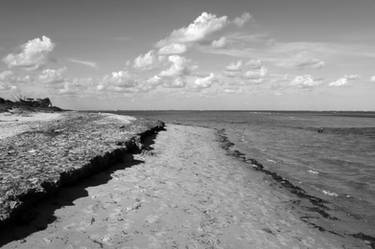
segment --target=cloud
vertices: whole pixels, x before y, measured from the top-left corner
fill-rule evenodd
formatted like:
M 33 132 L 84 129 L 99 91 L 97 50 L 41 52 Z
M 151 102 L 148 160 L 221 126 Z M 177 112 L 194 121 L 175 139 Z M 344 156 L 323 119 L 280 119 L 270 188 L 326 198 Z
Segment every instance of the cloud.
M 192 65 L 190 60 L 178 55 L 171 55 L 167 57 L 170 64 L 168 68 L 160 72 L 158 76 L 163 79 L 163 86 L 165 87 L 180 88 L 185 86 L 187 82 L 186 81 L 186 76 L 188 76 L 192 74 L 192 73 L 197 67 Z
M 309 53 L 305 51 L 301 52 L 300 52 L 288 59 L 281 59 L 280 62 L 276 63 L 278 66 L 288 68 L 296 68 L 300 69 L 309 68 L 321 68 L 326 65 L 325 61 L 319 59 L 314 57 Z
M 135 86 L 136 82 L 130 74 L 129 72 L 125 71 L 119 71 L 117 72 L 113 72 L 109 75 L 104 76 L 102 84 L 98 86 L 97 90 L 110 89 L 117 91 L 120 91 L 125 89 L 126 88 L 130 88 Z
M 239 17 L 236 17 L 233 21 L 233 23 L 240 27 L 242 26 L 249 21 L 253 17 L 249 14 L 251 13 L 246 12 L 244 13 Z
M 205 77 L 197 78 L 194 82 L 193 88 L 207 88 L 211 86 L 215 81 L 215 75 L 212 73 L 209 74 L 209 75 Z
M 79 64 L 90 67 L 95 68 L 97 68 L 97 63 L 95 62 L 83 60 L 81 60 L 73 58 L 72 58 L 67 59 L 71 62 Z
M 28 83 L 32 83 L 33 79 L 34 78 L 27 74 L 22 74 L 22 75 L 14 73 L 13 71 L 7 70 L 0 73 L 0 82 L 7 85 L 21 84 Z
M 249 79 L 254 79 L 256 80 L 262 78 L 267 75 L 268 70 L 263 65 L 262 67 L 258 69 L 260 70 L 253 71 L 249 71 L 245 72 L 245 75 L 244 76 Z
M 243 63 L 242 60 L 238 60 L 237 62 L 232 62 L 228 65 L 226 66 L 226 70 L 229 71 L 238 71 L 242 70 Z
M 213 40 L 211 44 L 213 48 L 225 48 L 227 45 L 227 38 L 223 36 L 224 37 L 222 37 L 217 40 Z
M 172 55 L 168 57 L 168 59 L 171 64 L 169 68 L 165 70 L 163 70 L 160 74 L 161 77 L 174 77 L 188 75 L 192 71 L 192 67 L 190 65 L 190 60 L 189 60 L 184 57 L 177 55 Z
M 343 76 L 345 77 L 340 78 L 337 80 L 330 83 L 329 82 L 329 86 L 336 87 L 338 87 L 346 85 L 350 82 L 349 81 L 355 80 L 360 78 L 361 77 L 357 74 L 350 74 L 348 75 Z
M 143 55 L 139 55 L 138 57 L 134 59 L 134 63 L 133 64 L 134 68 L 141 69 L 145 69 L 150 67 L 151 66 L 152 66 L 156 59 L 155 54 L 156 53 L 152 50 L 150 50 L 150 51 Z
M 5 91 L 14 90 L 18 88 L 15 85 L 9 84 L 9 78 L 14 76 L 13 72 L 7 70 L 0 73 L 0 91 Z
M 360 75 L 356 74 L 350 74 L 346 75 L 343 77 L 349 80 L 355 80 L 360 78 Z
M 257 60 L 251 59 L 253 60 L 249 60 L 248 63 L 247 61 L 245 65 L 250 68 L 253 69 L 260 69 L 262 66 L 262 61 L 258 59 Z
M 61 88 L 61 84 L 55 85 L 50 85 L 58 90 L 55 91 L 60 95 L 71 96 L 75 96 L 79 95 L 81 97 L 89 92 L 90 87 L 92 87 L 93 83 L 93 82 L 92 78 L 75 78 L 73 79 L 64 81 L 62 86 Z
M 66 68 L 64 67 L 65 68 L 53 69 L 45 69 L 39 74 L 38 78 L 41 83 L 47 84 L 62 83 L 64 80 L 63 73 L 65 72 Z
M 290 83 L 290 85 L 299 87 L 304 88 L 309 88 L 317 86 L 323 83 L 321 79 L 315 79 L 309 74 L 305 74 L 307 75 L 300 75 L 295 77 Z
M 330 83 L 329 82 L 329 86 L 331 86 L 336 87 L 346 85 L 348 83 L 348 79 L 346 78 L 341 78 L 337 80 Z
M 186 45 L 178 43 L 171 43 L 173 44 L 169 44 L 159 49 L 159 54 L 165 55 L 174 54 L 181 54 L 186 52 L 187 50 L 187 49 Z
M 54 50 L 55 44 L 51 40 L 51 39 L 43 35 L 42 38 L 36 38 L 27 42 L 21 46 L 21 52 L 13 54 L 9 54 L 3 58 L 4 63 L 6 63 L 9 68 L 16 67 L 21 67 L 26 68 L 31 70 L 36 69 L 45 64 L 48 54 Z
M 371 82 L 375 82 L 375 75 L 373 76 L 371 76 L 370 79 Z
M 200 16 L 196 18 L 193 22 L 186 27 L 181 28 L 172 32 L 168 37 L 158 42 L 157 44 L 159 47 L 164 46 L 171 43 L 186 43 L 202 41 L 204 39 L 209 35 L 214 33 L 222 29 L 229 24 L 227 16 L 217 17 L 216 15 L 205 12 L 203 12 Z

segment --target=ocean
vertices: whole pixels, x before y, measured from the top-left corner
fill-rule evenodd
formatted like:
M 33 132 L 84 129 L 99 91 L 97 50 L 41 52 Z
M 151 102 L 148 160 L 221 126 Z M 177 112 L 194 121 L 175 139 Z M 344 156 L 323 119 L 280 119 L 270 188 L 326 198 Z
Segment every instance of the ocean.
M 231 143 L 231 149 L 240 152 L 243 158 L 255 160 L 262 166 L 264 172 L 280 182 L 280 187 L 289 187 L 291 194 L 291 202 L 287 204 L 306 222 L 318 229 L 345 236 L 349 235 L 375 243 L 375 112 L 325 112 L 227 111 L 118 111 L 114 113 L 162 120 L 169 123 L 208 127 L 215 129 Z

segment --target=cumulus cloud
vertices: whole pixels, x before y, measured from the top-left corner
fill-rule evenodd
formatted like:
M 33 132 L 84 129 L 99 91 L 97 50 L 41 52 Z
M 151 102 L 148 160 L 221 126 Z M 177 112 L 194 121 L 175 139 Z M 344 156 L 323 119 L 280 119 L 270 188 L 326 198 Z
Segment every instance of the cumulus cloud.
M 223 48 L 227 46 L 227 38 L 223 36 L 224 37 L 222 37 L 217 40 L 213 40 L 211 44 L 213 46 L 211 47 L 218 48 Z
M 245 65 L 251 69 L 260 69 L 262 66 L 262 61 L 258 59 L 254 60 L 253 58 L 253 60 L 249 60 Z
M 110 75 L 105 76 L 103 81 L 109 85 L 111 86 L 115 86 L 123 88 L 126 88 L 135 86 L 136 83 L 131 76 L 129 72 L 125 71 L 120 71 L 116 72 L 112 72 L 112 74 Z
M 19 84 L 30 83 L 33 81 L 33 77 L 27 74 L 17 74 L 12 71 L 8 70 L 1 72 L 0 75 L 0 82 L 1 82 L 6 85 L 12 85 Z
M 21 50 L 19 53 L 9 54 L 3 58 L 4 63 L 6 63 L 9 68 L 16 67 L 23 67 L 29 69 L 36 69 L 45 64 L 48 54 L 54 50 L 55 44 L 51 40 L 51 39 L 43 35 L 42 38 L 36 38 L 31 40 L 27 42 L 21 46 Z
M 262 67 L 255 71 L 249 71 L 245 72 L 244 76 L 249 79 L 253 80 L 258 83 L 262 82 L 264 77 L 266 76 L 268 71 L 266 67 L 262 66 Z
M 4 71 L 0 73 L 0 91 L 5 91 L 14 90 L 18 88 L 15 85 L 9 84 L 9 78 L 14 77 L 13 72 L 9 71 Z
M 65 72 L 66 68 L 52 69 L 47 68 L 49 69 L 45 69 L 39 74 L 38 78 L 41 83 L 49 84 L 60 83 L 64 81 L 63 73 Z
M 239 60 L 235 62 L 233 62 L 226 66 L 224 73 L 225 76 L 236 79 L 242 84 L 247 83 L 245 82 L 259 83 L 263 82 L 265 77 L 266 76 L 268 71 L 266 67 L 261 64 L 263 63 L 259 60 L 256 60 L 252 59 L 254 60 L 250 60 L 245 63 L 241 60 Z
M 250 13 L 247 12 L 243 13 L 240 17 L 236 17 L 233 21 L 233 23 L 240 27 L 242 26 L 249 21 L 252 17 Z
M 155 53 L 153 50 L 150 50 L 150 51 L 143 55 L 139 55 L 138 57 L 134 59 L 134 63 L 133 64 L 134 68 L 143 69 L 147 68 L 153 65 L 153 64 L 156 60 Z
M 343 77 L 349 80 L 355 80 L 360 78 L 361 77 L 357 74 L 350 74 L 346 75 Z
M 171 77 L 182 76 L 190 74 L 192 68 L 190 65 L 190 61 L 184 57 L 176 55 L 172 55 L 168 57 L 168 59 L 171 64 L 169 68 L 165 70 L 163 70 L 160 74 L 160 76 L 165 77 Z
M 329 86 L 333 86 L 336 87 L 346 85 L 348 83 L 348 79 L 346 78 L 341 78 L 337 80 L 330 83 L 329 82 Z
M 83 60 L 72 58 L 67 59 L 71 62 L 79 64 L 90 67 L 95 68 L 97 68 L 97 63 L 95 62 Z
M 158 42 L 157 46 L 163 46 L 167 44 L 174 43 L 181 43 L 196 42 L 200 41 L 204 39 L 209 35 L 214 33 L 224 28 L 228 23 L 228 16 L 217 17 L 216 15 L 205 12 L 203 12 L 200 16 L 196 18 L 193 22 L 186 27 L 181 28 L 172 32 L 168 37 Z
M 77 95 L 82 96 L 82 95 L 87 93 L 90 87 L 93 83 L 91 78 L 75 78 L 73 79 L 64 81 L 62 85 L 60 84 L 55 87 L 53 87 L 57 89 L 57 94 L 62 95 L 71 96 L 75 96 Z
M 159 50 L 159 54 L 165 55 L 174 54 L 180 54 L 185 53 L 187 49 L 186 45 L 178 43 L 172 43 L 160 48 Z
M 211 86 L 215 81 L 215 75 L 212 73 L 209 74 L 209 75 L 205 77 L 197 78 L 194 82 L 193 88 L 207 88 Z
M 242 60 L 239 60 L 235 62 L 231 62 L 228 66 L 227 64 L 226 69 L 228 71 L 238 71 L 242 70 L 243 63 Z
M 321 79 L 314 79 L 312 75 L 308 74 L 305 75 L 300 75 L 295 77 L 290 83 L 290 85 L 299 87 L 304 88 L 309 88 L 317 86 L 323 83 Z
M 357 74 L 349 74 L 347 75 L 343 76 L 345 77 L 340 78 L 337 80 L 330 83 L 329 82 L 329 86 L 336 87 L 338 87 L 346 85 L 350 82 L 349 81 L 355 80 L 360 78 L 361 77 Z
M 166 69 L 160 72 L 159 77 L 163 78 L 163 86 L 168 87 L 184 87 L 186 84 L 186 76 L 191 75 L 191 74 L 196 68 L 196 67 L 192 65 L 190 60 L 189 60 L 184 57 L 177 55 L 171 55 L 167 57 L 170 64 L 169 68 Z

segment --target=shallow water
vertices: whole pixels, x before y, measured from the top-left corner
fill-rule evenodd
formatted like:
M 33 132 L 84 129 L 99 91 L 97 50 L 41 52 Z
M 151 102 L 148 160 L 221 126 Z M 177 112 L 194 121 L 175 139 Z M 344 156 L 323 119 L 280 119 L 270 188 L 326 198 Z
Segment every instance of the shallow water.
M 235 145 L 238 150 L 262 163 L 266 169 L 270 170 L 284 177 L 310 194 L 328 201 L 331 208 L 330 213 L 339 219 L 325 224 L 331 230 L 346 234 L 356 234 L 361 233 L 375 237 L 375 114 L 359 112 L 355 113 L 313 112 L 268 112 L 234 111 L 148 111 L 146 112 L 119 112 L 117 113 L 161 119 L 166 122 L 170 122 L 211 127 L 225 130 L 226 135 Z

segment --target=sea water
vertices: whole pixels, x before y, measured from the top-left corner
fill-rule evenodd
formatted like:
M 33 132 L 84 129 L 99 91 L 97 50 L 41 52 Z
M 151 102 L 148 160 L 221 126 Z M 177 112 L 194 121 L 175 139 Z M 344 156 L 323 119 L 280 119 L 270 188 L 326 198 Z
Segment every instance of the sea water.
M 268 170 L 281 176 L 305 191 L 310 195 L 315 196 L 327 202 L 329 218 L 317 215 L 314 220 L 309 222 L 317 227 L 339 234 L 360 236 L 371 240 L 375 235 L 375 113 L 363 112 L 272 112 L 236 111 L 139 111 L 135 112 L 118 112 L 116 113 L 163 120 L 168 123 L 203 126 L 220 130 L 223 129 L 229 140 L 235 144 L 235 148 L 250 158 L 256 159 Z M 315 211 L 313 207 L 305 206 L 305 211 Z M 306 215 L 302 206 L 301 216 Z

